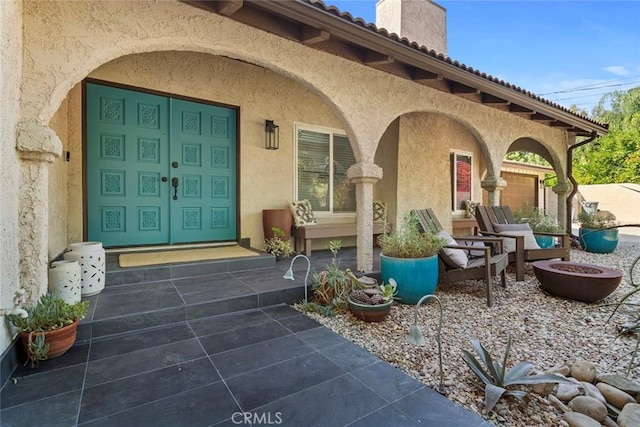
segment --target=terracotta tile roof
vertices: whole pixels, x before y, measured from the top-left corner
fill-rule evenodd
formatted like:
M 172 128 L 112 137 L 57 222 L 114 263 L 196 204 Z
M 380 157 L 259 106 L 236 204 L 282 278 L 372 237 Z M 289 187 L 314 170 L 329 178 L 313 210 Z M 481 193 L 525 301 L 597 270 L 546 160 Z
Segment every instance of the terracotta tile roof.
M 321 0 L 296 0 L 298 1 L 309 4 L 319 9 L 332 14 L 337 17 L 357 25 L 361 27 L 365 30 L 373 32 L 403 44 L 424 54 L 468 72 L 487 80 L 502 86 L 525 95 L 535 100 L 583 119 L 600 126 L 607 127 L 609 126 L 594 120 L 584 115 L 574 112 L 563 106 L 548 100 L 537 95 L 520 87 L 475 69 L 434 50 L 428 48 L 406 38 L 398 36 L 396 33 L 390 33 L 384 28 L 378 28 L 375 24 L 365 22 L 362 18 L 354 17 L 348 12 L 342 12 L 335 6 L 326 4 Z

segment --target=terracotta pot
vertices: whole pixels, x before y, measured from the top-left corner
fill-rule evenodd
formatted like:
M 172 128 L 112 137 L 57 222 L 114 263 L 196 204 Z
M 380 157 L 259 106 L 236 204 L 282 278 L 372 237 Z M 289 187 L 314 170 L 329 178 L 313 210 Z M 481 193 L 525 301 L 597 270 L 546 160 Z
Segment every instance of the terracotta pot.
M 291 232 L 293 221 L 291 210 L 287 208 L 288 209 L 270 209 L 262 211 L 263 221 L 263 231 L 265 239 L 273 237 L 272 227 L 277 227 L 283 230 L 284 234 L 282 240 L 286 242 L 290 240 Z
M 47 332 L 33 332 L 34 338 L 38 335 L 45 335 L 45 342 L 49 344 L 48 358 L 53 358 L 64 354 L 68 349 L 72 347 L 76 340 L 79 321 L 79 319 L 69 325 Z M 29 332 L 20 332 L 20 336 L 22 341 L 23 347 L 25 354 L 28 354 L 28 348 Z
M 348 298 L 348 302 L 350 310 L 354 316 L 364 321 L 371 322 L 379 322 L 385 320 L 390 312 L 394 300 L 391 300 L 386 303 L 373 305 L 365 304 L 352 300 L 350 296 Z
M 533 262 L 533 269 L 536 277 L 539 281 L 542 289 L 554 295 L 578 301 L 590 303 L 601 300 L 613 292 L 621 282 L 622 272 L 602 266 L 561 261 L 548 260 Z

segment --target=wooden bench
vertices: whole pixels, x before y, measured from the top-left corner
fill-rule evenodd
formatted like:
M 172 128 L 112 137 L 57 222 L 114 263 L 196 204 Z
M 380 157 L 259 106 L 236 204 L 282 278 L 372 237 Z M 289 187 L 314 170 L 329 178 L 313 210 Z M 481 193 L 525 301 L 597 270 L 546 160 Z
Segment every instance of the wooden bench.
M 351 237 L 357 235 L 357 223 L 335 223 L 333 224 L 317 224 L 308 226 L 292 227 L 291 235 L 294 239 L 294 248 L 296 252 L 303 251 L 306 256 L 311 256 L 311 240 L 325 238 Z M 375 246 L 378 236 L 384 232 L 384 223 L 374 223 L 374 228 L 373 241 Z

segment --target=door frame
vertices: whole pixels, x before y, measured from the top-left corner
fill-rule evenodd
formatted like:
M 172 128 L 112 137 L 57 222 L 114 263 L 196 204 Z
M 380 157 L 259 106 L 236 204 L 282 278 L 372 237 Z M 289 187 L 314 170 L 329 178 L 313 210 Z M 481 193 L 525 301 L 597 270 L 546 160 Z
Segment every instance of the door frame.
M 236 228 L 235 233 L 237 242 L 241 239 L 240 234 L 241 226 L 240 222 L 241 212 L 241 176 L 240 169 L 241 165 L 240 150 L 241 139 L 240 128 L 240 106 L 227 104 L 199 98 L 191 97 L 174 93 L 161 91 L 88 77 L 83 79 L 81 87 L 82 117 L 82 176 L 83 240 L 86 241 L 88 237 L 88 224 L 87 169 L 87 122 L 86 118 L 87 110 L 87 93 L 86 84 L 90 83 L 154 95 L 161 96 L 235 110 L 236 116 L 236 186 Z M 149 245 L 129 245 L 121 247 L 150 246 Z M 174 245 L 178 247 L 182 244 Z

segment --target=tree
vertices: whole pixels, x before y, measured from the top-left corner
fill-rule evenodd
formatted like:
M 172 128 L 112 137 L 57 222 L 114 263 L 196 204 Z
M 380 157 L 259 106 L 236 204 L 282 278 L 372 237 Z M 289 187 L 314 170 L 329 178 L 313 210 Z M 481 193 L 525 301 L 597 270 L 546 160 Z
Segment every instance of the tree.
M 592 112 L 594 119 L 604 123 L 609 123 L 609 130 L 608 134 L 589 144 L 576 150 L 574 157 L 574 176 L 579 184 L 628 183 L 640 183 L 640 86 L 626 91 L 617 91 L 604 95 Z

